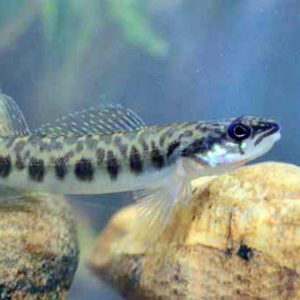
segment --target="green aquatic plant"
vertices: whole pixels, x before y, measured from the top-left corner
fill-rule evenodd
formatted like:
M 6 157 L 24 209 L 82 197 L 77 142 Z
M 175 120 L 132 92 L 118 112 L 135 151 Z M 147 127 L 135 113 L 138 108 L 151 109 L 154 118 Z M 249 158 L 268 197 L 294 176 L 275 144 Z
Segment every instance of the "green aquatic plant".
M 115 20 L 119 25 L 122 33 L 126 40 L 131 43 L 147 50 L 147 52 L 155 56 L 163 56 L 167 53 L 168 45 L 166 41 L 154 31 L 149 20 L 146 9 L 144 4 L 137 0 L 105 0 L 105 6 L 107 11 L 114 21 Z
M 0 0 L 0 51 L 5 49 L 13 44 L 22 33 L 27 29 L 29 24 L 33 21 L 37 10 L 37 6 L 38 0 L 33 0 L 29 2 L 22 0 L 14 0 L 10 1 Z
M 51 95 L 52 107 L 58 107 L 62 108 L 78 95 L 78 92 L 84 93 L 87 84 L 95 71 L 94 66 L 98 64 L 98 69 L 107 74 L 110 71 L 105 68 L 121 59 L 125 52 L 139 52 L 152 57 L 165 57 L 168 53 L 169 44 L 160 34 L 154 24 L 154 17 L 158 6 L 154 6 L 148 1 L 141 3 L 137 0 L 91 0 L 87 1 L 69 0 L 42 0 L 20 1 L 14 0 L 10 1 L 0 0 L 0 51 L 4 51 L 16 43 L 20 36 L 30 33 L 33 28 L 39 28 L 35 33 L 39 32 L 34 43 L 39 45 L 42 56 L 43 71 L 36 80 L 34 93 L 37 99 L 44 99 L 43 106 L 47 108 L 47 95 Z M 105 85 L 110 91 L 113 84 L 112 78 Z M 97 57 L 97 61 L 90 62 L 88 57 Z
M 4 32 L 11 28 L 16 27 L 14 24 L 20 24 L 18 32 L 22 32 L 26 30 L 29 24 L 34 22 L 37 18 L 42 21 L 45 40 L 53 46 L 59 45 L 59 51 L 66 52 L 75 45 L 75 51 L 83 51 L 101 28 L 101 23 L 103 20 L 115 22 L 125 42 L 136 46 L 151 55 L 158 56 L 165 55 L 168 49 L 168 44 L 156 31 L 151 23 L 151 9 L 146 5 L 142 5 L 138 0 L 105 0 L 101 1 L 97 0 L 82 1 L 70 0 L 34 0 L 29 2 L 24 0 L 9 0 L 11 1 L 0 0 L 0 32 Z M 26 26 L 21 26 L 20 17 L 26 16 Z M 10 33 L 11 42 L 19 35 L 12 31 Z

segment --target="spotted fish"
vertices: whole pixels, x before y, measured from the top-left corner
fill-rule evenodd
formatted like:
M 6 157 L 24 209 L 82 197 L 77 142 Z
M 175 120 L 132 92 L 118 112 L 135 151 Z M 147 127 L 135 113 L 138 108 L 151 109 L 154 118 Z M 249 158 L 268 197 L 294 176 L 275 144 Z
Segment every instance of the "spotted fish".
M 39 191 L 66 194 L 101 194 L 128 191 L 133 191 L 141 209 L 142 215 L 154 232 L 162 230 L 167 223 L 174 205 L 188 203 L 191 198 L 191 180 L 201 176 L 214 175 L 229 171 L 261 155 L 270 149 L 280 137 L 280 129 L 278 124 L 271 120 L 249 116 L 217 121 L 175 123 L 162 126 L 146 126 L 142 119 L 132 111 L 119 106 L 112 106 L 105 108 L 93 108 L 70 114 L 31 132 L 22 113 L 15 102 L 8 96 L 0 94 L 0 189 L 9 188 L 20 192 Z

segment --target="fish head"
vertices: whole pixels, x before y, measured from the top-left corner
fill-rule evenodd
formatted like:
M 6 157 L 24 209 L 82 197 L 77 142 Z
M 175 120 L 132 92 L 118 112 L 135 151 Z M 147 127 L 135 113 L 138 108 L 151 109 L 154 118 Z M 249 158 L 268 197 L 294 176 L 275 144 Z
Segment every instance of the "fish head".
M 212 175 L 217 173 L 216 169 L 220 168 L 233 167 L 241 165 L 262 155 L 271 149 L 276 141 L 280 140 L 280 126 L 275 121 L 268 119 L 249 116 L 244 116 L 219 122 L 209 122 L 199 123 L 197 128 L 198 132 L 198 136 L 196 131 L 194 136 L 194 140 L 185 141 L 185 146 L 180 153 L 184 157 L 188 157 L 211 170 Z

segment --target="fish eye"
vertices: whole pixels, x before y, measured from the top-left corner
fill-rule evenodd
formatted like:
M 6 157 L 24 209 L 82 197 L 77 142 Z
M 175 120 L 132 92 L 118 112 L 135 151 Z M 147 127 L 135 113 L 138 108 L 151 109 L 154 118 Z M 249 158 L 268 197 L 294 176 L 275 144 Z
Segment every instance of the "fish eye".
M 242 141 L 246 139 L 251 136 L 252 131 L 251 127 L 248 126 L 241 123 L 232 123 L 228 128 L 228 134 L 230 138 L 238 142 Z

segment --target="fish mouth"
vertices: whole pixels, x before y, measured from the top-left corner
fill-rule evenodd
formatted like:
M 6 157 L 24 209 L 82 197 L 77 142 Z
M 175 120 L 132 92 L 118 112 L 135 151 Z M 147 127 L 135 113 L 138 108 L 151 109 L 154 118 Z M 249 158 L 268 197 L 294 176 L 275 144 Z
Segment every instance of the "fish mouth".
M 268 130 L 264 133 L 259 136 L 256 140 L 254 144 L 256 146 L 261 143 L 264 139 L 274 134 L 278 133 L 278 138 L 276 139 L 277 141 L 280 137 L 280 132 L 279 134 L 280 128 L 280 126 L 276 123 L 270 123 L 270 129 Z

